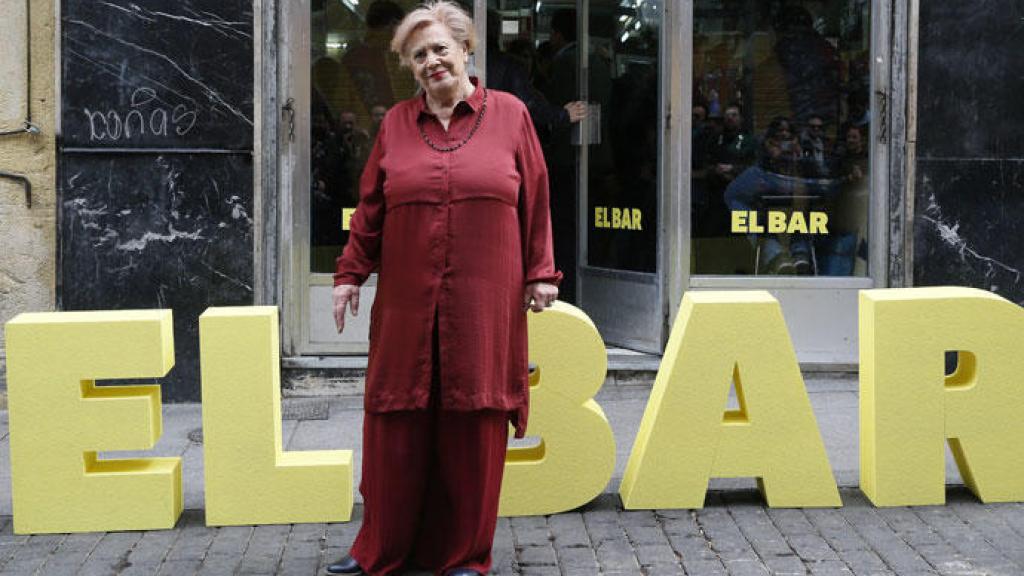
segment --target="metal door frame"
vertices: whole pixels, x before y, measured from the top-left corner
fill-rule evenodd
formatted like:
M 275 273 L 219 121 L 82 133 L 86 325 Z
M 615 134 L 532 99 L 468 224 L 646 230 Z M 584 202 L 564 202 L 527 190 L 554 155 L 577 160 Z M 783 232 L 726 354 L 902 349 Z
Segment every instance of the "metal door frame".
M 310 0 L 294 0 L 278 3 L 277 71 L 267 70 L 268 75 L 276 72 L 277 118 L 279 125 L 277 144 L 278 225 L 280 230 L 276 240 L 280 257 L 277 263 L 281 290 L 277 296 L 281 314 L 282 351 L 285 356 L 336 355 L 366 355 L 369 345 L 364 339 L 341 342 L 314 342 L 311 336 L 311 290 L 315 287 L 328 287 L 334 285 L 332 275 L 310 272 L 310 208 L 308 195 L 310 172 Z M 486 0 L 474 0 L 475 24 L 480 41 L 470 64 L 486 61 Z M 366 327 L 372 302 L 372 293 L 376 288 L 376 274 L 372 274 L 363 287 L 359 317 L 348 321 L 355 329 Z M 476 73 L 483 79 L 484 67 L 477 67 Z M 289 113 L 285 108 L 289 103 L 294 114 Z
M 906 108 L 901 100 L 892 106 L 893 94 L 906 95 L 906 74 L 894 75 L 894 71 L 905 65 L 906 53 L 897 51 L 898 60 L 894 61 L 894 45 L 907 31 L 893 28 L 894 15 L 905 15 L 906 7 L 891 0 L 874 0 L 871 4 L 871 67 L 872 120 L 869 134 L 872 194 L 869 204 L 869 275 L 863 278 L 763 277 L 690 275 L 691 249 L 691 141 L 692 118 L 689 112 L 692 105 L 694 10 L 694 0 L 680 0 L 678 13 L 672 16 L 672 24 L 679 30 L 672 40 L 678 47 L 671 52 L 682 60 L 676 68 L 681 71 L 680 79 L 673 78 L 672 101 L 680 105 L 679 129 L 674 133 L 677 154 L 670 175 L 671 198 L 679 201 L 671 204 L 669 223 L 669 252 L 676 265 L 671 267 L 668 280 L 670 322 L 674 321 L 684 292 L 689 289 L 740 290 L 766 290 L 776 293 L 805 290 L 856 290 L 885 287 L 889 284 L 890 254 L 889 217 L 890 195 L 901 193 L 902 177 L 892 174 L 892 167 L 903 160 L 905 152 L 893 148 L 893 143 L 902 141 L 899 135 L 893 136 L 891 126 L 905 126 Z M 893 88 L 893 77 L 902 85 Z
M 590 225 L 588 148 L 580 145 L 577 187 L 578 200 L 577 275 L 577 302 L 592 318 L 604 314 L 618 319 L 629 316 L 629 305 L 639 308 L 639 321 L 619 332 L 601 326 L 599 317 L 595 319 L 606 343 L 649 353 L 660 354 L 667 338 L 666 280 L 672 268 L 665 248 L 668 235 L 669 212 L 673 187 L 669 187 L 672 155 L 670 146 L 678 137 L 672 118 L 671 99 L 667 91 L 673 84 L 667 80 L 673 73 L 672 58 L 673 39 L 672 22 L 673 0 L 667 0 L 662 3 L 659 45 L 658 100 L 659 111 L 658 148 L 658 177 L 656 187 L 658 211 L 656 242 L 656 272 L 650 273 L 619 270 L 588 265 L 588 234 Z M 577 48 L 581 98 L 585 100 L 589 90 L 589 0 L 577 0 Z M 588 283 L 591 288 L 591 298 L 598 306 L 590 306 L 584 288 Z M 590 132 L 585 118 L 580 127 L 584 134 Z M 604 116 L 612 111 L 601 111 Z

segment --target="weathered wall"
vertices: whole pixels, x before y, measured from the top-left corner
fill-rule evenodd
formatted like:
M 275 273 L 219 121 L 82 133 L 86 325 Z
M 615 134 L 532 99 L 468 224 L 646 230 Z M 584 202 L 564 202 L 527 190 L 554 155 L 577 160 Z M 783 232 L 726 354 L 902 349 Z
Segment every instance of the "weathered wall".
M 975 2 L 921 1 L 918 115 L 914 242 L 914 285 L 961 285 L 988 289 L 1024 306 L 1024 108 L 1019 104 L 1024 88 L 1024 4 L 1017 0 L 988 0 Z
M 39 135 L 22 134 L 0 137 L 0 171 L 25 175 L 32 184 L 32 208 L 27 206 L 24 188 L 20 183 L 0 178 L 0 326 L 20 312 L 49 310 L 53 308 L 55 277 L 55 101 L 54 2 L 32 2 L 31 25 L 31 105 L 33 121 L 42 130 Z M 25 121 L 26 77 L 26 14 L 24 0 L 0 0 L 0 38 L 3 44 L 0 57 L 0 131 L 19 130 Z M 3 334 L 0 330 L 0 385 L 4 380 L 5 368 Z

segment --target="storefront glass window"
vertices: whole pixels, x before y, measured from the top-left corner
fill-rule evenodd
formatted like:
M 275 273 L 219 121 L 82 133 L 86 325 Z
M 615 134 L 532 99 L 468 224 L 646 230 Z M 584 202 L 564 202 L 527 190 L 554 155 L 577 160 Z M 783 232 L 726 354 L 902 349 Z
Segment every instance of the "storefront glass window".
M 592 109 L 600 113 L 592 119 L 600 126 L 589 129 L 587 182 L 588 188 L 588 266 L 652 273 L 656 272 L 658 215 L 660 97 L 660 48 L 662 5 L 661 0 L 623 0 L 615 3 L 591 2 L 589 13 L 589 99 Z
M 694 10 L 692 173 L 692 274 L 709 275 L 867 276 L 868 254 L 870 91 L 870 4 L 868 0 L 822 0 L 753 2 L 742 0 L 696 0 Z
M 419 4 L 415 1 L 377 0 L 368 3 L 345 0 L 313 0 L 311 18 L 311 96 L 310 259 L 312 272 L 331 273 L 348 237 L 348 221 L 358 202 L 358 181 L 384 114 L 392 105 L 415 94 L 416 83 L 409 71 L 399 66 L 398 58 L 388 48 L 395 27 L 409 10 Z

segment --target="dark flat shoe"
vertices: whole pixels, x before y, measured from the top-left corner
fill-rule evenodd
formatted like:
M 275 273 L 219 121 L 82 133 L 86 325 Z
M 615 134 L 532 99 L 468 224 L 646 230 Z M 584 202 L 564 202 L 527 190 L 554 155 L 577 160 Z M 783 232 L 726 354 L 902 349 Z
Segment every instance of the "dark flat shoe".
M 456 568 L 447 572 L 445 576 L 483 576 L 481 573 L 473 569 L 467 568 Z
M 355 559 L 349 555 L 347 555 L 336 563 L 328 565 L 326 568 L 327 573 L 332 574 L 351 574 L 358 575 L 364 573 L 361 567 Z

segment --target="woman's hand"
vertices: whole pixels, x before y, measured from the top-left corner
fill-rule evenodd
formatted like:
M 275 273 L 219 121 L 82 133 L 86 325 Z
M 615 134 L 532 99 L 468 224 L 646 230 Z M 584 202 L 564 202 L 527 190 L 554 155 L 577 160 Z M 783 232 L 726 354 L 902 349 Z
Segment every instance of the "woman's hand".
M 534 282 L 526 286 L 524 293 L 524 310 L 531 309 L 535 312 L 541 312 L 546 308 L 550 307 L 558 297 L 558 289 L 555 285 L 543 282 Z
M 567 112 L 571 123 L 577 123 L 587 116 L 588 106 L 586 102 L 582 101 L 573 101 L 565 104 L 563 107 Z
M 358 315 L 360 290 L 359 286 L 342 284 L 334 287 L 333 292 L 334 316 L 339 335 L 343 332 L 345 324 L 345 316 L 346 304 L 350 309 L 354 317 Z

